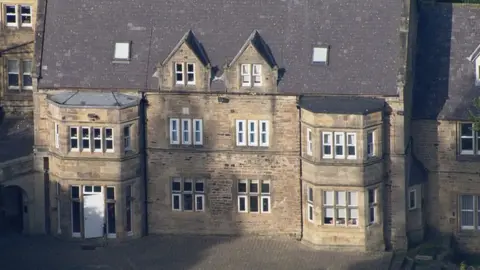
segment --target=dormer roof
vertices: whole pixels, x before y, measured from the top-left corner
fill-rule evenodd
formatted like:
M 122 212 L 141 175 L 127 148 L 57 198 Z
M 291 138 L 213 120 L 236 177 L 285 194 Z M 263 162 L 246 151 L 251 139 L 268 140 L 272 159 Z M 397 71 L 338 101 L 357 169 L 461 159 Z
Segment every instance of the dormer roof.
M 239 51 L 233 59 L 229 64 L 229 66 L 232 66 L 244 52 L 248 47 L 250 45 L 252 45 L 256 50 L 263 58 L 267 63 L 269 66 L 273 68 L 273 67 L 277 66 L 274 56 L 273 56 L 272 52 L 258 31 L 259 30 L 254 30 L 250 35 Z
M 175 46 L 162 63 L 162 65 L 165 65 L 178 50 L 183 44 L 186 44 L 194 53 L 204 66 L 207 66 L 210 62 L 206 53 L 202 45 L 198 40 L 194 34 L 192 30 L 188 30 L 180 40 Z

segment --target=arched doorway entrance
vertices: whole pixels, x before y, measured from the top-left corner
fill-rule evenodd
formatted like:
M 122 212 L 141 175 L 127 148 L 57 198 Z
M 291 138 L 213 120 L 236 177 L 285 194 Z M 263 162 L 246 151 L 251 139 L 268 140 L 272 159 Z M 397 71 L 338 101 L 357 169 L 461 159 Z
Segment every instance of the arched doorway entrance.
M 26 205 L 27 199 L 26 193 L 21 187 L 13 185 L 13 186 L 0 187 L 0 228 L 1 232 L 6 233 L 23 233 L 26 228 L 25 224 L 27 224 L 28 213 L 27 204 Z

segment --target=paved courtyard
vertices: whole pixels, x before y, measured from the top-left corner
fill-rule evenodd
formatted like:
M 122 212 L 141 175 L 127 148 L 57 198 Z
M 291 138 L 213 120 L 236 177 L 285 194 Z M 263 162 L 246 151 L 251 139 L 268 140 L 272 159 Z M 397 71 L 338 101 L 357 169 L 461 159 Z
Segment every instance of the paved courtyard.
M 279 269 L 346 270 L 366 269 L 371 270 L 387 270 L 390 262 L 390 254 L 372 254 L 318 251 L 313 250 L 293 240 L 277 240 L 266 238 L 249 238 L 212 237 L 184 236 L 180 237 L 166 236 L 151 236 L 126 243 L 114 244 L 92 250 L 83 250 L 79 242 L 70 242 L 44 236 L 27 237 L 11 236 L 0 236 L 0 270 L 7 270 L 58 270 L 77 270 L 84 269 L 117 270 L 202 269 L 218 269 L 222 270 L 233 269 Z

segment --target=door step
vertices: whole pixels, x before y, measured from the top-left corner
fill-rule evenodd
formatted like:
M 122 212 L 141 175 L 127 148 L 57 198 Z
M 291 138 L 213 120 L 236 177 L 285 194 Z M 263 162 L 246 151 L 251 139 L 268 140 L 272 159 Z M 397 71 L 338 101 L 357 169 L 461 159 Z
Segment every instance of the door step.
M 101 237 L 103 238 L 97 238 L 84 240 L 84 241 L 81 245 L 81 249 L 84 250 L 96 250 L 97 248 L 101 248 L 106 246 L 106 242 L 105 238 Z

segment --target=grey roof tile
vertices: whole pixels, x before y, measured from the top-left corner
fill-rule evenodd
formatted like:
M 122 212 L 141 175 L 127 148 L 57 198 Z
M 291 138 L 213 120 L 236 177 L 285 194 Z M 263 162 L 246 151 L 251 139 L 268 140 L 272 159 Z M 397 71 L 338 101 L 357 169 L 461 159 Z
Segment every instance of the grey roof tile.
M 106 92 L 84 91 L 76 91 L 74 92 L 62 92 L 51 95 L 48 95 L 48 99 L 60 105 L 66 106 L 81 107 L 125 107 L 137 105 L 139 101 L 136 97 L 131 96 L 123 94 L 116 92 Z
M 49 0 L 47 8 L 42 59 L 40 88 L 58 87 L 156 89 L 158 80 L 152 77 L 155 71 L 155 65 L 163 61 L 186 32 L 191 29 L 204 48 L 213 67 L 221 67 L 233 59 L 249 35 L 256 29 L 269 47 L 276 63 L 286 71 L 279 85 L 280 91 L 293 93 L 368 94 L 396 95 L 397 91 L 396 85 L 400 46 L 399 29 L 402 12 L 402 1 L 365 0 L 361 1 L 339 0 L 320 0 L 316 1 L 298 0 L 158 0 L 97 0 Z M 129 64 L 112 64 L 114 42 L 132 40 L 132 58 Z M 317 44 L 330 45 L 329 66 L 311 65 L 312 47 Z
M 473 109 L 472 104 L 473 98 L 479 96 L 480 88 L 475 86 L 475 65 L 467 58 L 472 55 L 480 44 L 480 10 L 478 6 L 442 3 L 440 4 L 420 6 L 419 27 L 418 31 L 416 69 L 414 92 L 413 117 L 421 119 L 438 119 L 465 120 L 469 118 L 468 110 Z
M 385 100 L 381 99 L 362 97 L 333 96 L 305 96 L 300 98 L 299 106 L 304 109 L 316 113 L 346 114 L 368 114 L 374 112 L 383 110 L 385 106 Z
M 13 159 L 23 157 L 28 155 L 32 153 L 33 149 L 34 141 L 34 136 L 33 119 L 29 118 L 5 118 L 2 122 L 0 118 L 0 163 Z

